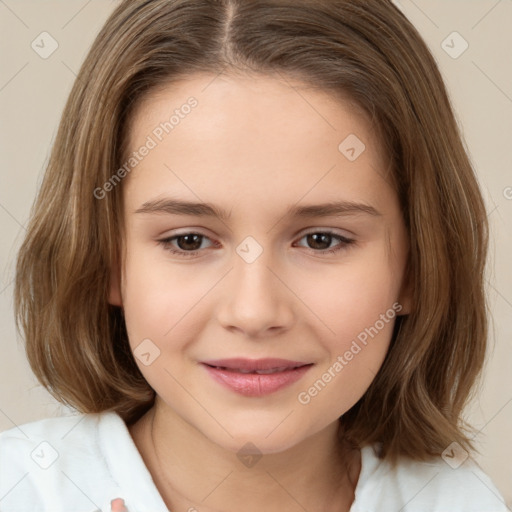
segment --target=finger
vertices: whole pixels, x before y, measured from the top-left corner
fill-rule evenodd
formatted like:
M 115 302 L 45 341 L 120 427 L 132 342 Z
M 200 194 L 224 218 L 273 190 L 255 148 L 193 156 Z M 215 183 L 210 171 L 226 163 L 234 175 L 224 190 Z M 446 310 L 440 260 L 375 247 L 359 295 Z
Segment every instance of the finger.
M 124 501 L 124 500 L 120 498 L 117 498 L 111 501 L 111 512 L 128 512 L 125 506 Z

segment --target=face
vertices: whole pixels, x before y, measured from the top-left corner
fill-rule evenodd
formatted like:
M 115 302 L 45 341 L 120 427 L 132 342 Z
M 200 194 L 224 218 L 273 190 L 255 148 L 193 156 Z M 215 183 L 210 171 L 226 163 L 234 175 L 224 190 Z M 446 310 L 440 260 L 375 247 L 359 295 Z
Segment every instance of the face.
M 388 349 L 396 316 L 410 310 L 404 275 L 408 250 L 407 237 L 397 197 L 390 180 L 385 157 L 370 123 L 349 102 L 272 77 L 243 78 L 200 76 L 173 84 L 145 98 L 132 116 L 128 152 L 138 151 L 140 158 L 122 183 L 124 198 L 125 251 L 120 280 L 113 279 L 110 302 L 123 306 L 129 338 L 139 368 L 157 395 L 157 405 L 168 417 L 183 420 L 217 444 L 234 452 L 250 440 L 263 453 L 280 452 L 334 425 L 342 415 L 362 397 L 376 375 Z

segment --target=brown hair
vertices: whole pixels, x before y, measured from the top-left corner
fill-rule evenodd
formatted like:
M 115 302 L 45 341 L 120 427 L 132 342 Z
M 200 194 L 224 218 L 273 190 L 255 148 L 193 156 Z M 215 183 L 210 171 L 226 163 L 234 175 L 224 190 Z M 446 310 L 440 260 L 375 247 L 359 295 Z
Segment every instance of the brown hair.
M 122 186 L 113 187 L 100 201 L 93 192 L 107 182 L 122 163 L 130 116 L 138 102 L 151 90 L 195 73 L 282 73 L 316 89 L 347 96 L 366 112 L 381 135 L 392 164 L 393 175 L 410 240 L 409 273 L 415 310 L 398 319 L 386 359 L 365 395 L 342 417 L 347 436 L 359 444 L 382 442 L 381 455 L 393 462 L 400 453 L 421 460 L 442 452 L 453 440 L 474 451 L 461 414 L 483 366 L 487 340 L 486 302 L 483 284 L 488 232 L 485 207 L 438 68 L 424 41 L 408 20 L 389 0 L 125 0 L 116 8 L 93 43 L 67 101 L 45 175 L 18 258 L 15 291 L 16 320 L 25 332 L 27 357 L 36 376 L 57 399 L 83 412 L 116 411 L 130 424 L 153 404 L 155 394 L 139 371 L 131 354 L 121 309 L 108 304 L 109 281 L 113 262 L 120 261 L 122 237 Z

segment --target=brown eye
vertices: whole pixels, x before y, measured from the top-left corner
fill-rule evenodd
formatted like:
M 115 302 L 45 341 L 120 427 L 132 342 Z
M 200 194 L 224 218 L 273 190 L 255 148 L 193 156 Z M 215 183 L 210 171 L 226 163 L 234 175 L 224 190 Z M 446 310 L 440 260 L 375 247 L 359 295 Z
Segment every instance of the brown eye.
M 180 235 L 176 237 L 177 244 L 180 249 L 187 251 L 192 251 L 197 250 L 200 248 L 203 237 L 202 235 L 194 234 L 186 234 L 184 235 Z
M 324 250 L 329 248 L 333 238 L 331 234 L 325 233 L 314 233 L 306 235 L 308 244 L 311 248 L 320 250 Z
M 334 253 L 347 248 L 351 244 L 355 242 L 355 241 L 330 231 L 317 231 L 305 234 L 301 239 L 306 239 L 307 248 L 317 253 Z M 339 242 L 332 247 L 332 242 L 337 240 Z
M 204 240 L 209 240 L 209 238 L 204 235 L 197 233 L 183 233 L 183 234 L 172 236 L 158 241 L 158 243 L 162 245 L 166 251 L 183 257 L 194 256 L 199 253 L 201 249 L 206 247 L 201 247 Z M 215 245 L 211 243 L 210 245 Z

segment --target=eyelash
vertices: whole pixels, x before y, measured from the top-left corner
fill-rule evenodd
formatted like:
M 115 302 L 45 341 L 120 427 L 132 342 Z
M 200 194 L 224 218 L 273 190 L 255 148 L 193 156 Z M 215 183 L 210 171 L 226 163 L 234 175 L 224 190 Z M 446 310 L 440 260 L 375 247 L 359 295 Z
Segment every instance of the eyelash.
M 186 251 L 181 249 L 177 250 L 171 246 L 171 242 L 175 239 L 189 235 L 196 235 L 202 237 L 202 239 L 208 239 L 208 237 L 200 233 L 192 232 L 188 232 L 158 240 L 158 243 L 163 246 L 166 251 L 184 258 L 190 258 L 196 256 L 202 249 L 191 251 Z M 333 254 L 346 249 L 356 241 L 348 238 L 328 230 L 323 230 L 321 231 L 312 231 L 304 234 L 299 240 L 309 235 L 316 234 L 322 234 L 329 235 L 341 242 L 341 243 L 330 249 L 321 250 L 309 249 L 315 253 L 326 254 Z

